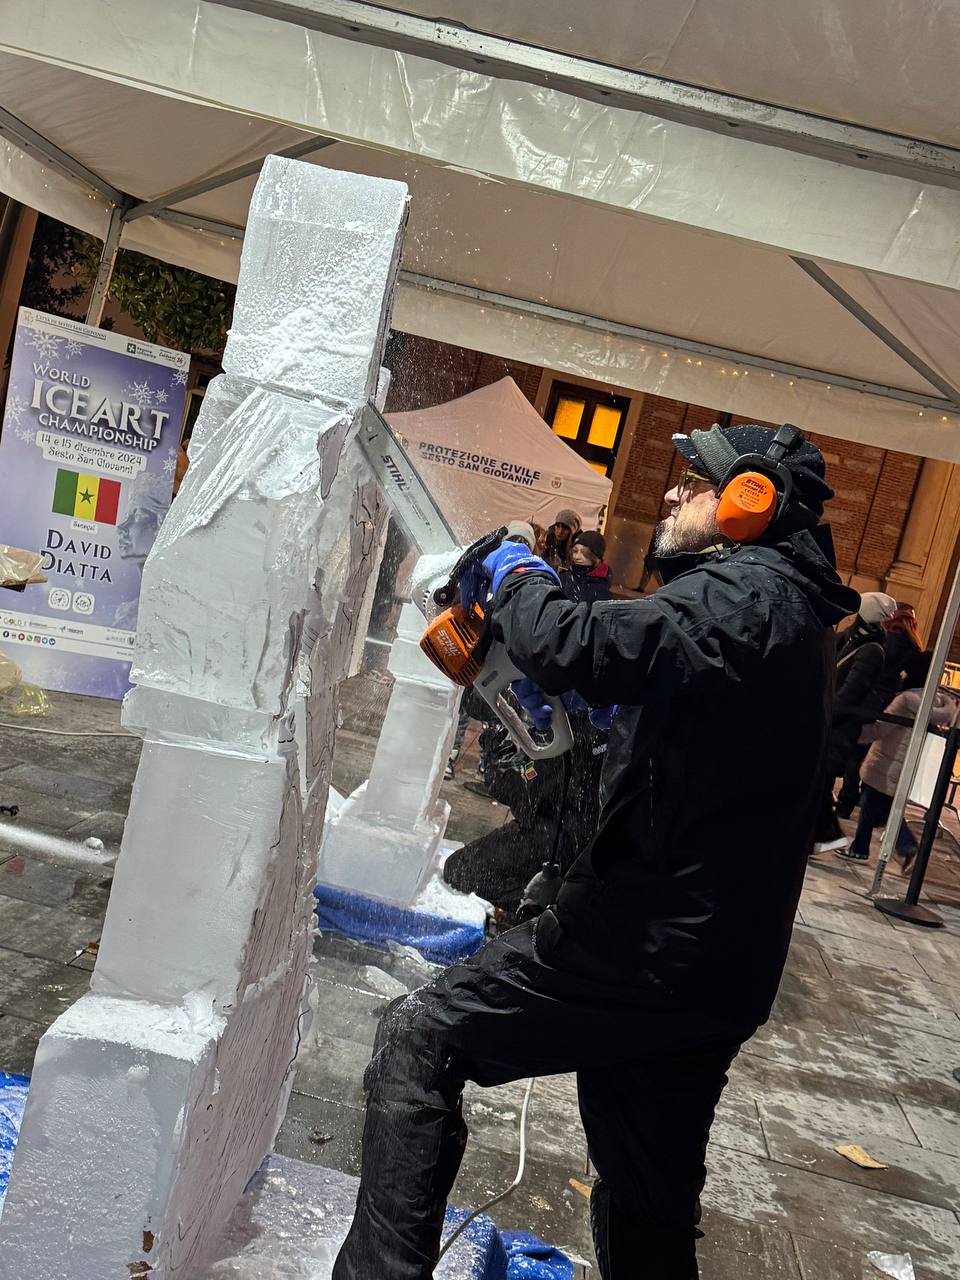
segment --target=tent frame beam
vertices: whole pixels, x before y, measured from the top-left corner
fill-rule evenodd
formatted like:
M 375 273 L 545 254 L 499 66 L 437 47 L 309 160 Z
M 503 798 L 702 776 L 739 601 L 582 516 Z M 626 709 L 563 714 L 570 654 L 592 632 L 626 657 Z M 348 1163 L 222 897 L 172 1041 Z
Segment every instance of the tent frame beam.
M 418 56 L 484 75 L 542 86 L 602 105 L 650 114 L 654 117 L 909 180 L 960 189 L 960 150 L 950 147 L 753 100 L 487 34 L 457 25 L 393 10 L 359 0 L 211 0 L 222 7 L 250 12 L 336 37 Z
M 658 346 L 781 374 L 797 379 L 821 383 L 829 387 L 839 387 L 908 403 L 940 413 L 957 413 L 959 406 L 952 401 L 873 382 L 818 370 L 669 334 L 567 310 L 407 271 L 400 271 L 400 281 L 420 288 L 464 297 L 484 304 L 645 342 Z
M 0 106 L 0 136 L 11 142 L 25 153 L 47 164 L 68 178 L 77 180 L 118 206 L 123 199 L 124 194 L 41 134 L 34 130 L 18 117 Z
M 960 408 L 960 391 L 944 378 L 868 311 L 818 264 L 812 260 L 793 256 L 791 260 L 877 338 L 924 378 L 955 407 Z
M 787 375 L 918 405 L 938 412 L 960 410 L 960 394 L 875 320 L 824 273 L 822 281 L 815 273 L 821 270 L 807 259 L 792 259 L 913 367 L 935 386 L 951 393 L 943 400 L 890 386 L 811 369 L 635 326 L 623 324 L 436 278 L 402 271 L 399 278 L 416 287 L 453 294 L 494 306 L 576 325 Z M 243 239 L 243 228 L 171 209 L 167 206 L 222 187 L 258 172 L 265 157 L 185 185 L 151 201 L 141 201 L 117 189 L 0 106 L 0 136 L 41 159 L 66 176 L 111 199 L 113 207 L 87 315 L 87 324 L 100 324 L 125 222 L 147 215 L 228 238 Z M 292 159 L 329 146 L 336 140 L 317 136 L 292 145 L 278 154 Z
M 244 228 L 237 225 L 169 209 L 164 209 L 153 215 L 160 221 L 189 227 L 207 232 L 220 237 L 240 240 L 244 239 Z
M 127 222 L 140 218 L 166 213 L 173 206 L 214 190 L 225 187 L 259 172 L 264 161 L 262 157 L 218 174 L 211 175 L 180 187 L 148 201 L 134 203 L 125 216 Z M 313 136 L 292 145 L 277 153 L 282 158 L 296 159 L 334 144 L 335 139 L 319 136 Z

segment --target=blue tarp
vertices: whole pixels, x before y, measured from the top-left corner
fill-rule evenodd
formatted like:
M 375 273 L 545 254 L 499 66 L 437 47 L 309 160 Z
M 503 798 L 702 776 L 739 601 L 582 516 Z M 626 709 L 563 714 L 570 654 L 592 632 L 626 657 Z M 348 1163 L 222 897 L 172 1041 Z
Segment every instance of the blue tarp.
M 573 1280 L 575 1266 L 561 1251 L 545 1243 L 533 1234 L 525 1232 L 502 1232 L 501 1240 L 507 1259 L 507 1280 Z
M 397 906 L 325 885 L 318 885 L 315 890 L 317 919 L 321 930 L 329 930 L 357 940 L 379 944 L 392 941 L 413 947 L 430 961 L 447 965 L 472 955 L 484 942 L 484 929 L 475 925 Z
M 15 1148 L 26 1103 L 29 1078 L 0 1071 L 0 1208 L 6 1192 Z

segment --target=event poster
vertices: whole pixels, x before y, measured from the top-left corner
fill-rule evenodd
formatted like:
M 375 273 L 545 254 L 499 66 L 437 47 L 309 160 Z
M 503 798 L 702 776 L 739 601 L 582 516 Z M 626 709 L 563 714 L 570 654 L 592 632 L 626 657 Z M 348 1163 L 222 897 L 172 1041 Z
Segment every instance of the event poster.
M 24 680 L 48 689 L 120 699 L 127 690 L 143 564 L 171 501 L 190 356 L 72 320 L 20 308 L 0 442 L 3 501 L 0 505 L 0 542 L 41 552 L 47 583 L 27 586 L 23 592 L 0 590 L 0 649 L 21 666 Z

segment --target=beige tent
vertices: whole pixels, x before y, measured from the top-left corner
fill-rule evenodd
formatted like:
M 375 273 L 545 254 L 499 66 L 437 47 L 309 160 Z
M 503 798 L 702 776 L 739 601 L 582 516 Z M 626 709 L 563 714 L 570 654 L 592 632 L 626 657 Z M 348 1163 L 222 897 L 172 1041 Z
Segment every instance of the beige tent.
M 560 508 L 571 508 L 579 514 L 584 528 L 599 528 L 611 489 L 611 481 L 592 468 L 553 433 L 512 380 L 508 377 L 455 400 L 426 410 L 390 415 L 390 424 L 399 432 L 413 461 L 459 538 L 467 544 L 492 528 L 518 519 L 533 520 L 547 528 Z

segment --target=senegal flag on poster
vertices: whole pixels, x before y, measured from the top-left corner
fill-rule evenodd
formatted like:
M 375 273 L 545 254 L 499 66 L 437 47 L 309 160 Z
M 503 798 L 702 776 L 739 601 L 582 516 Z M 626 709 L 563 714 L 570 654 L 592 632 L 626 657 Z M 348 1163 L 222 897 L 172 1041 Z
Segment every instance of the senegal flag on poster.
M 121 482 L 94 475 L 80 473 L 63 469 L 57 469 L 52 509 L 55 513 L 112 525 L 116 525 L 121 489 Z

